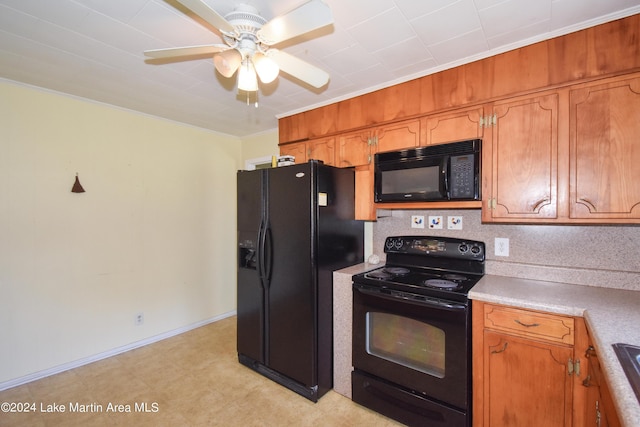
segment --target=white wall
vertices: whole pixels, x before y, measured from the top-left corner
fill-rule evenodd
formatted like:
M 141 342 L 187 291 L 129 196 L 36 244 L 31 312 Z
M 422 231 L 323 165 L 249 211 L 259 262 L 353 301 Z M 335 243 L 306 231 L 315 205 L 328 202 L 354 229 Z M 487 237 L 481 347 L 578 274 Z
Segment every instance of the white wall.
M 0 80 L 0 343 L 0 384 L 233 312 L 235 308 L 235 252 L 230 242 L 235 242 L 235 173 L 242 165 L 241 141 L 231 137 Z M 86 192 L 78 195 L 70 192 L 76 172 Z M 144 312 L 144 325 L 135 326 L 134 316 Z

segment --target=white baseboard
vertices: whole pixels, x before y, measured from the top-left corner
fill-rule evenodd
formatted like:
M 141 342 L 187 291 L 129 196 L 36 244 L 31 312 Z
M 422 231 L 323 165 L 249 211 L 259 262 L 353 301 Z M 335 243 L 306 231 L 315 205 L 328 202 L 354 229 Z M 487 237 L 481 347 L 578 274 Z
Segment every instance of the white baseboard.
M 71 362 L 24 376 L 0 383 L 0 391 L 18 386 L 69 370 L 110 357 L 141 347 L 169 338 L 226 318 L 236 315 L 236 310 L 192 324 L 154 336 L 123 346 L 90 356 Z

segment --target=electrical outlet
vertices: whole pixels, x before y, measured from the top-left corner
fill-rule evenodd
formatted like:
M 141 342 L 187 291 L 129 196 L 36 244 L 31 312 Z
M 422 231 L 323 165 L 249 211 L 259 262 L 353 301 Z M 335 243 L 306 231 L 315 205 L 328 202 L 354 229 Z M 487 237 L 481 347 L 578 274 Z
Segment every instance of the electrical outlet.
M 428 225 L 429 229 L 443 229 L 443 217 L 441 216 L 430 216 L 428 217 L 429 223 Z
M 412 215 L 411 218 L 411 227 L 414 228 L 418 228 L 422 229 L 425 228 L 424 217 L 425 216 L 417 215 Z
M 450 230 L 462 230 L 463 228 L 463 217 L 461 216 L 449 216 L 448 219 L 448 227 L 446 227 Z
M 509 239 L 507 238 L 495 238 L 495 256 L 499 256 L 508 257 L 509 255 Z
M 138 326 L 142 325 L 144 322 L 144 313 L 140 312 L 135 315 L 134 322 L 135 325 Z

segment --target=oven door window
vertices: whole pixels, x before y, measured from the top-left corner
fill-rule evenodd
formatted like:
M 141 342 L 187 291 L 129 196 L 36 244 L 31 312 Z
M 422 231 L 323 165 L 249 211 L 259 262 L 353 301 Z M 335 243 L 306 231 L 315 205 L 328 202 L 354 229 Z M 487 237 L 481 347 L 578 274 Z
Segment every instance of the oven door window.
M 445 378 L 445 331 L 424 322 L 393 314 L 380 312 L 366 312 L 366 347 L 367 353 L 439 378 Z

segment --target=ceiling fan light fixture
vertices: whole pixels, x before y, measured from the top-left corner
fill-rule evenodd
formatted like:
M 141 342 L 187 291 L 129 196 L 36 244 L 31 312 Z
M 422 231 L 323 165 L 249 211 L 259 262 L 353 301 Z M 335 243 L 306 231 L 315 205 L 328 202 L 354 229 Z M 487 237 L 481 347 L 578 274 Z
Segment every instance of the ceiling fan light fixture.
M 273 82 L 277 77 L 279 73 L 279 68 L 275 61 L 264 54 L 260 52 L 256 52 L 252 59 L 256 71 L 261 82 L 267 84 Z
M 223 76 L 227 78 L 231 77 L 236 71 L 240 66 L 242 62 L 242 55 L 238 50 L 234 49 L 229 49 L 214 56 L 214 64 L 217 71 Z
M 239 69 L 238 76 L 238 89 L 248 92 L 253 92 L 258 91 L 258 84 L 256 72 L 253 63 L 246 57 L 242 62 L 242 63 Z

